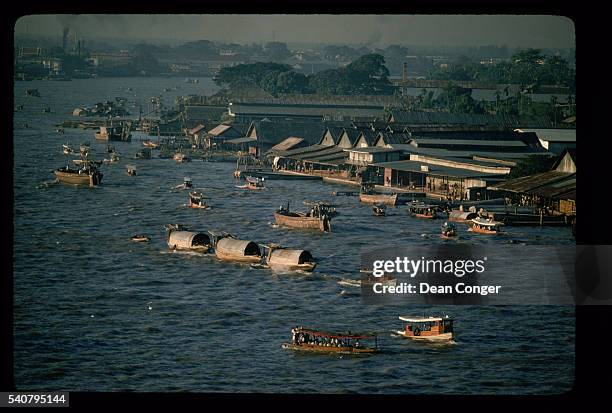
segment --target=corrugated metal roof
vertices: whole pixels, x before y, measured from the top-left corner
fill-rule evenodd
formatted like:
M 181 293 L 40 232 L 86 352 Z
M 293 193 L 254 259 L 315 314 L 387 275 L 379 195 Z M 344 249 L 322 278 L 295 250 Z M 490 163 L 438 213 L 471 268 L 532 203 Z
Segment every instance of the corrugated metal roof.
M 259 121 L 254 121 L 252 124 L 256 131 L 258 141 L 275 145 L 290 137 L 298 137 L 302 138 L 311 144 L 319 143 L 326 130 L 327 125 L 321 122 L 281 122 Z
M 373 164 L 371 166 L 388 168 L 402 171 L 424 173 L 428 175 L 438 176 L 453 177 L 464 179 L 467 178 L 483 178 L 494 177 L 500 174 L 488 174 L 484 172 L 475 171 L 461 168 L 456 168 L 444 166 L 427 164 L 422 162 L 406 160 L 403 161 L 387 162 Z M 420 166 L 427 166 L 428 171 L 422 171 Z
M 576 173 L 571 173 L 559 172 L 554 170 L 546 172 L 508 180 L 502 183 L 495 185 L 492 189 L 521 193 L 526 193 L 537 188 L 552 184 L 564 180 Z
M 285 151 L 290 149 L 296 145 L 297 145 L 303 142 L 304 140 L 303 138 L 295 137 L 289 137 L 278 144 L 271 148 L 269 152 L 281 151 Z
M 409 133 L 401 132 L 392 133 L 388 132 L 379 132 L 377 141 L 373 144 L 378 145 L 380 140 L 388 145 L 393 144 L 405 144 L 410 142 L 411 136 Z
M 445 146 L 480 146 L 503 147 L 524 147 L 528 146 L 524 142 L 516 140 L 489 140 L 457 139 L 438 139 L 428 138 L 412 137 L 413 141 L 415 141 L 417 145 L 425 145 L 432 146 L 430 145 Z

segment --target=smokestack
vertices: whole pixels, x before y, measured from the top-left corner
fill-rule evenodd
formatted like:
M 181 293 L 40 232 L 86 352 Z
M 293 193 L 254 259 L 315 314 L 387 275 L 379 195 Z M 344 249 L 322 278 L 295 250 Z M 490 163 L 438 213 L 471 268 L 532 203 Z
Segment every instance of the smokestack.
M 63 47 L 64 52 L 67 52 L 68 40 L 69 28 L 65 27 L 63 30 L 62 49 Z

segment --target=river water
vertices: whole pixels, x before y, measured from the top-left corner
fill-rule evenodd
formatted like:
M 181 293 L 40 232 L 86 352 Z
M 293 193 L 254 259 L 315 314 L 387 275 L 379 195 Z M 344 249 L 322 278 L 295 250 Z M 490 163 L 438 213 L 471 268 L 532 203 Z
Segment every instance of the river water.
M 414 306 L 365 304 L 356 288 L 338 286 L 339 278 L 359 278 L 360 251 L 374 247 L 438 243 L 439 224 L 409 218 L 404 206 L 392 209 L 388 217 L 372 217 L 371 209 L 352 197 L 330 197 L 331 191 L 352 189 L 314 181 L 267 181 L 265 191 L 247 191 L 236 187 L 232 164 L 198 161 L 178 165 L 170 159 L 133 160 L 141 142 L 113 143 L 122 158 L 118 164 L 102 166 L 103 184 L 96 188 L 80 188 L 54 183 L 53 169 L 67 165 L 72 157 L 62 154 L 62 143 L 77 145 L 89 140 L 95 160 L 105 157 L 106 144 L 93 140 L 93 130 L 66 130 L 65 136 L 56 134 L 54 125 L 71 117 L 72 108 L 122 96 L 142 102 L 161 94 L 169 106 L 177 94 L 212 93 L 216 88 L 208 78 L 189 86 L 183 79 L 115 79 L 15 82 L 15 105 L 23 104 L 25 109 L 14 113 L 14 354 L 15 384 L 19 390 L 339 393 L 456 394 L 551 394 L 570 390 L 574 376 L 575 308 L 566 306 Z M 284 274 L 216 261 L 213 257 L 167 251 L 164 224 L 178 222 L 197 230 L 227 231 L 241 238 L 310 250 L 319 263 L 313 274 Z M 293 353 L 280 347 L 296 324 L 331 330 L 378 331 L 381 354 L 357 357 Z M 319 234 L 278 228 L 271 224 L 274 209 L 287 200 L 298 210 L 304 200 L 333 200 L 341 214 L 332 221 L 333 233 Z M 455 318 L 456 344 L 445 346 L 424 345 L 392 336 L 389 331 L 402 327 L 398 315 L 451 315 Z M 574 241 L 568 228 L 512 228 L 508 237 L 473 236 L 460 226 L 460 243 L 506 243 L 512 238 L 528 244 L 570 244 Z M 186 175 L 210 198 L 211 210 L 187 209 L 187 191 L 172 191 Z M 129 238 L 138 232 L 152 237 L 150 243 L 134 244 Z M 132 177 L 125 173 L 126 164 L 136 165 L 139 175 Z M 41 98 L 24 96 L 27 88 L 38 88 Z M 180 89 L 163 93 L 164 87 Z M 53 112 L 41 113 L 47 105 Z

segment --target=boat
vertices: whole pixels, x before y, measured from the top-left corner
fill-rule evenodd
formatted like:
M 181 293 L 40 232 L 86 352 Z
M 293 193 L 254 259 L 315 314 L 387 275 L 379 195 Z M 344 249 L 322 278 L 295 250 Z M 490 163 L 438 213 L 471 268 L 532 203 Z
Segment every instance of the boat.
M 289 202 L 286 207 L 280 206 L 278 210 L 274 212 L 274 215 L 276 224 L 292 228 L 307 229 L 312 229 L 324 232 L 331 232 L 330 216 L 326 212 L 326 208 L 325 204 L 315 204 L 308 212 L 291 212 L 289 209 Z
M 207 205 L 206 204 L 204 200 L 205 198 L 204 196 L 201 192 L 194 191 L 189 193 L 189 202 L 188 206 L 191 208 L 201 208 L 208 209 L 211 207 Z
M 386 205 L 382 204 L 374 204 L 372 208 L 375 216 L 385 216 L 386 214 Z
M 183 183 L 174 187 L 173 189 L 191 189 L 193 185 L 190 177 L 184 177 L 183 182 Z
M 261 178 L 261 179 L 248 176 L 247 178 L 246 176 L 246 182 L 245 189 L 254 190 L 259 190 L 264 189 L 264 179 L 266 178 Z
M 29 96 L 40 97 L 40 94 L 38 90 L 36 89 L 27 89 L 26 92 L 26 96 Z
M 173 160 L 174 160 L 179 163 L 182 163 L 191 161 L 191 159 L 186 155 L 182 153 L 176 153 L 175 155 L 174 153 Z
M 204 253 L 208 253 L 212 252 L 212 241 L 210 235 L 206 233 L 189 231 L 183 226 L 176 224 L 166 224 L 167 236 L 167 245 L 172 250 L 177 250 L 190 251 Z
M 151 150 L 150 148 L 143 148 L 137 152 L 135 156 L 136 159 L 151 159 L 152 155 Z
M 408 339 L 428 341 L 450 341 L 454 338 L 453 323 L 454 320 L 448 316 L 442 317 L 407 317 L 401 316 L 398 318 L 406 323 L 403 330 L 393 331 L 395 333 Z
M 146 236 L 142 235 L 135 235 L 131 237 L 131 240 L 135 242 L 149 242 L 150 240 L 150 238 Z
M 59 182 L 77 185 L 86 185 L 92 187 L 99 185 L 101 182 L 103 175 L 97 168 L 89 164 L 85 164 L 81 169 L 73 169 L 67 166 L 59 168 L 53 172 Z
M 63 149 L 63 154 L 70 154 L 74 153 L 74 149 L 67 144 L 64 144 L 62 145 Z
M 225 261 L 229 261 L 243 263 L 260 263 L 262 259 L 262 254 L 259 245 L 253 241 L 237 239 L 231 236 L 227 236 L 218 240 L 215 246 L 215 253 L 218 259 Z
M 155 143 L 150 140 L 145 140 L 147 141 L 142 142 L 143 146 L 148 147 L 146 148 L 157 149 L 159 148 L 159 144 Z
M 56 131 L 56 133 L 63 135 L 65 132 L 66 131 L 62 128 L 57 128 Z
M 84 165 L 92 165 L 97 167 L 101 165 L 102 163 L 102 161 L 95 161 L 87 159 L 73 159 L 72 161 L 75 165 L 79 166 Z
M 417 218 L 426 219 L 435 219 L 440 217 L 439 212 L 438 206 L 421 203 L 413 203 L 409 205 L 408 213 L 412 216 Z
M 376 193 L 374 190 L 374 185 L 368 184 L 363 185 L 359 194 L 360 201 L 364 203 L 375 204 L 382 204 L 386 205 L 395 206 L 397 202 L 397 194 L 388 194 Z
M 501 233 L 501 228 L 504 224 L 501 222 L 490 219 L 486 219 L 481 217 L 478 217 L 471 220 L 472 225 L 467 231 L 483 234 L 492 235 L 496 235 Z
M 457 235 L 457 229 L 455 225 L 452 223 L 446 222 L 442 225 L 441 232 L 441 238 L 449 238 L 456 237 Z
M 119 161 L 119 156 L 115 153 L 111 153 L 110 159 L 106 158 L 103 161 L 104 163 L 111 164 L 115 163 Z
M 379 284 L 389 286 L 396 286 L 397 280 L 395 276 L 391 275 L 385 275 L 380 277 L 368 276 L 361 279 L 354 279 L 344 278 L 337 282 L 340 285 L 354 287 L 371 287 L 375 284 Z
M 373 333 L 352 333 L 349 331 L 345 333 L 335 332 L 329 332 L 300 327 L 296 327 L 291 330 L 292 334 L 292 338 L 291 342 L 282 344 L 282 348 L 298 351 L 344 354 L 369 354 L 378 352 L 377 334 Z M 375 340 L 372 347 L 364 346 L 363 342 L 368 342 L 371 340 Z
M 127 165 L 126 167 L 126 171 L 129 176 L 133 176 L 137 175 L 137 170 L 135 166 L 131 165 Z
M 267 250 L 265 262 L 265 265 L 270 268 L 282 271 L 302 271 L 309 272 L 313 271 L 316 266 L 316 263 L 311 253 L 306 250 L 298 250 L 286 248 L 273 244 L 263 247 Z
M 116 148 L 112 145 L 108 144 L 107 147 L 107 153 L 111 154 L 116 152 L 115 149 Z
M 86 156 L 89 154 L 90 150 L 90 144 L 88 143 L 81 143 L 80 148 L 79 147 L 81 156 Z
M 99 140 L 112 141 L 124 141 L 129 142 L 131 141 L 130 124 L 128 123 L 127 125 L 123 124 L 119 126 L 100 126 L 99 131 L 95 133 L 95 139 Z

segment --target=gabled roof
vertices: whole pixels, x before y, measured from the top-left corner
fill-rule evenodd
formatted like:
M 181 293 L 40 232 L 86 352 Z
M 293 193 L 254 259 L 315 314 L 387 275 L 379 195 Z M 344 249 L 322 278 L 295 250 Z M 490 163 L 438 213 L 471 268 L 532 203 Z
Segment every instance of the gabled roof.
M 379 132 L 376 140 L 373 145 L 381 146 L 377 144 L 382 140 L 386 145 L 399 144 L 405 144 L 410 142 L 411 136 L 409 133 L 399 132 L 401 133 Z
M 289 137 L 278 144 L 271 148 L 269 152 L 281 151 L 285 151 L 295 147 L 295 146 L 300 144 L 305 141 L 304 140 L 303 138 L 295 137 Z
M 491 187 L 491 189 L 520 193 L 526 193 L 542 187 L 549 186 L 565 180 L 571 177 L 575 177 L 575 173 L 569 173 L 554 170 L 527 176 L 511 179 Z
M 278 144 L 289 137 L 297 137 L 302 138 L 310 144 L 319 143 L 326 130 L 326 125 L 321 122 L 275 122 L 253 121 L 248 132 L 255 128 L 258 142 L 270 144 L 274 145 Z

